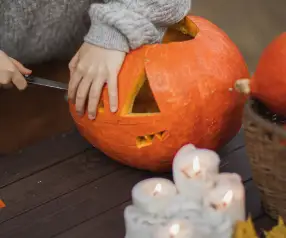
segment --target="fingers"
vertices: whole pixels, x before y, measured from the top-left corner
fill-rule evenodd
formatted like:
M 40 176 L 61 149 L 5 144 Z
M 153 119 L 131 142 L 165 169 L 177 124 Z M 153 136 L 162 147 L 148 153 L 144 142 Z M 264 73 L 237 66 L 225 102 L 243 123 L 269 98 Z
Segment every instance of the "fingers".
M 103 87 L 105 83 L 106 79 L 106 74 L 102 72 L 101 74 L 97 74 L 96 78 L 94 79 L 90 89 L 89 95 L 88 106 L 88 116 L 90 120 L 94 120 L 96 117 L 97 109 L 101 95 Z
M 79 57 L 79 53 L 76 53 L 75 55 L 71 60 L 69 64 L 69 68 L 71 75 L 73 74 L 75 70 L 78 63 Z
M 15 86 L 20 90 L 24 90 L 27 86 L 27 82 L 26 80 L 20 72 L 16 71 L 13 75 L 12 81 Z
M 68 66 L 70 71 L 70 79 L 68 91 L 68 99 L 69 99 L 73 102 L 71 103 L 75 103 L 76 94 L 78 86 L 82 79 L 84 74 L 81 66 L 78 66 L 79 55 L 78 51 L 73 58 L 71 60 Z
M 84 114 L 86 101 L 90 88 L 90 87 L 92 83 L 93 78 L 91 77 L 94 75 L 86 74 L 84 78 L 82 80 L 78 87 L 76 95 L 76 109 L 77 113 L 81 116 Z
M 69 83 L 68 92 L 68 99 L 74 104 L 76 100 L 76 95 L 78 87 L 83 77 L 83 75 L 81 71 L 77 69 L 71 74 L 71 78 Z
M 24 90 L 27 86 L 27 82 L 23 76 L 17 71 L 14 72 L 14 73 L 10 71 L 4 71 L 0 72 L 0 85 L 4 86 L 2 87 L 6 89 L 7 89 L 12 87 L 12 83 L 20 90 Z
M 111 112 L 116 112 L 118 108 L 118 98 L 117 77 L 117 73 L 113 72 L 108 74 L 107 68 L 101 68 L 99 67 L 95 70 L 91 70 L 84 75 L 84 76 L 76 69 L 73 74 L 69 86 L 69 99 L 71 99 L 75 105 L 77 113 L 81 116 L 84 114 L 87 99 L 88 97 L 88 107 L 87 105 L 88 115 L 89 119 L 93 120 L 96 118 L 97 110 L 103 87 L 106 81 L 108 82 L 108 92 Z
M 28 69 L 21 64 L 21 63 L 14 59 L 10 57 L 9 59 L 10 59 L 12 63 L 13 63 L 20 73 L 24 75 L 30 74 L 33 72 L 29 69 Z
M 0 84 L 1 86 L 10 84 L 12 80 L 13 74 L 13 72 L 9 71 L 5 70 L 7 71 L 0 71 Z
M 118 95 L 117 78 L 117 74 L 113 72 L 112 73 L 110 72 L 108 80 L 108 91 L 110 107 L 110 111 L 112 112 L 116 112 L 118 108 Z

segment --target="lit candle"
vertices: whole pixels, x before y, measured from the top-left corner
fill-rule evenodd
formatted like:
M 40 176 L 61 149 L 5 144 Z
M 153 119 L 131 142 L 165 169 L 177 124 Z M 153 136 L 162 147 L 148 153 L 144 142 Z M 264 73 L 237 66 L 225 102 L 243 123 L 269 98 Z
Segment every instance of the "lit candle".
M 140 182 L 135 185 L 132 190 L 132 197 L 134 206 L 140 209 L 145 212 L 155 214 L 159 214 L 163 212 L 169 205 L 172 200 L 177 194 L 177 190 L 173 182 L 167 179 L 161 178 L 150 178 L 152 179 L 147 179 Z
M 176 219 L 178 220 L 173 220 L 168 223 L 165 225 L 158 226 L 153 235 L 152 238 L 191 238 L 196 237 L 196 238 L 200 237 L 195 230 L 194 227 L 190 221 L 181 219 Z
M 201 200 L 206 193 L 209 188 L 213 186 L 213 179 L 218 173 L 220 160 L 218 155 L 213 151 L 205 149 L 196 149 L 193 145 L 189 144 L 181 148 L 176 155 L 173 162 L 173 174 L 175 183 L 179 193 L 183 194 L 195 200 Z
M 205 206 L 209 206 L 218 211 L 227 214 L 231 219 L 234 225 L 238 221 L 245 220 L 245 192 L 244 187 L 242 183 L 241 178 L 239 175 L 232 173 L 220 173 L 216 178 L 215 182 L 215 186 L 209 193 L 205 198 L 204 202 Z

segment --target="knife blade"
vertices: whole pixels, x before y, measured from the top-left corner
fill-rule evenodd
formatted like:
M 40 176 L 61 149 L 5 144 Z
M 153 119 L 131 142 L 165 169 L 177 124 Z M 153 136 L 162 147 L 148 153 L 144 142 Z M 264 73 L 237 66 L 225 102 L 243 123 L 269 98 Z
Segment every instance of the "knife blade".
M 28 84 L 32 84 L 36 85 L 41 86 L 52 88 L 58 89 L 60 90 L 67 91 L 68 89 L 68 84 L 51 80 L 43 78 L 30 75 L 24 75 L 25 79 L 26 79 Z

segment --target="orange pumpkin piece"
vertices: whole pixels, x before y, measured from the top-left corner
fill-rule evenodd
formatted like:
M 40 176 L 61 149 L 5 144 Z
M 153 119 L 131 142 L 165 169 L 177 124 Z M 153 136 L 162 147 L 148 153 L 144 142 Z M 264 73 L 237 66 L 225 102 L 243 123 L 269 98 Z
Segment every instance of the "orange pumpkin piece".
M 261 56 L 257 67 L 255 73 L 251 79 L 246 79 L 238 80 L 235 87 L 238 91 L 255 97 L 265 104 L 272 112 L 281 115 L 286 116 L 286 32 L 279 36 L 275 39 L 266 47 Z
M 192 16 L 188 16 L 179 23 L 169 28 L 165 36 L 162 44 L 146 45 L 128 54 L 119 75 L 118 81 L 119 99 L 119 110 L 114 114 L 109 111 L 107 88 L 104 89 L 96 120 L 92 121 L 88 119 L 87 114 L 80 118 L 76 113 L 75 106 L 70 103 L 70 111 L 81 134 L 92 144 L 110 157 L 132 167 L 154 171 L 170 171 L 173 158 L 179 148 L 188 143 L 192 143 L 199 147 L 217 149 L 229 141 L 238 131 L 241 125 L 242 110 L 246 97 L 232 89 L 236 80 L 240 78 L 249 77 L 247 67 L 243 58 L 237 47 L 222 30 L 204 18 Z
M 0 199 L 0 208 L 2 208 L 6 207 L 5 202 L 4 204 L 3 200 Z

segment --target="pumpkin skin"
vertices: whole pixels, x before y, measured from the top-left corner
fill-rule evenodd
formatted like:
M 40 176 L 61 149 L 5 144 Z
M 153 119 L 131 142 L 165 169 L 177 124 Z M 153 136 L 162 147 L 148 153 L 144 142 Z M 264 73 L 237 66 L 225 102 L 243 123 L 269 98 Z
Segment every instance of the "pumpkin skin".
M 249 96 L 252 96 L 258 99 L 266 105 L 272 112 L 277 114 L 281 116 L 286 116 L 286 96 L 285 98 L 286 87 L 286 32 L 285 32 L 279 36 L 272 41 L 264 50 L 259 60 L 255 73 L 251 79 L 241 79 L 236 81 L 235 87 L 238 92 L 243 93 Z
M 286 116 L 286 51 L 286 32 L 285 32 L 272 41 L 266 48 L 261 56 L 257 67 L 254 75 L 250 82 L 250 86 L 251 94 L 260 100 L 273 112 L 282 115 Z
M 119 106 L 118 112 L 114 114 L 109 111 L 108 95 L 106 87 L 102 93 L 103 107 L 99 108 L 96 120 L 92 121 L 88 119 L 87 114 L 80 118 L 76 113 L 75 106 L 70 103 L 70 111 L 81 134 L 93 145 L 110 157 L 122 163 L 136 168 L 159 172 L 171 170 L 173 157 L 180 148 L 187 143 L 191 143 L 199 147 L 211 149 L 217 149 L 229 141 L 240 129 L 243 107 L 246 97 L 232 89 L 235 81 L 240 78 L 250 77 L 244 60 L 237 47 L 222 30 L 204 18 L 193 16 L 187 16 L 199 27 L 199 32 L 193 40 L 163 44 L 146 45 L 128 54 L 123 65 L 118 78 Z M 133 100 L 144 79 L 148 81 L 154 97 L 160 112 L 154 113 L 130 113 L 133 104 Z

